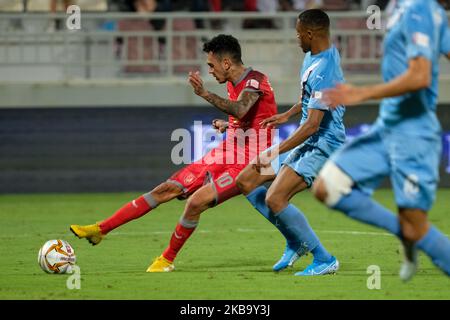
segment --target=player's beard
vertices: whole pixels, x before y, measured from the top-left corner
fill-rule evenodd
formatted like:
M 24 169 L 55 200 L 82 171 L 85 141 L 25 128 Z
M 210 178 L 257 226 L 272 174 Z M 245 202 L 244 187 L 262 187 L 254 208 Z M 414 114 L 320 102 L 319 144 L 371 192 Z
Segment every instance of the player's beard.
M 218 76 L 214 76 L 217 82 L 220 84 L 226 83 L 226 77 L 220 78 Z

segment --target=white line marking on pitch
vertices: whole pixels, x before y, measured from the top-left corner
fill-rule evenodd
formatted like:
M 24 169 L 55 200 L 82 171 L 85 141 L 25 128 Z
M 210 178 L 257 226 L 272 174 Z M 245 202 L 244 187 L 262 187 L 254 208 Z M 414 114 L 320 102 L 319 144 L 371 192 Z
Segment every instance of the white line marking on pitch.
M 350 235 L 375 236 L 386 236 L 393 237 L 394 235 L 389 233 L 381 232 L 368 232 L 362 231 L 340 230 L 326 230 L 316 229 L 315 231 L 319 233 L 336 234 Z M 206 230 L 198 230 L 197 233 L 225 233 L 230 232 L 253 233 L 259 233 L 263 232 L 266 233 L 279 232 L 275 229 L 260 229 L 238 228 L 239 229 L 227 230 L 216 231 Z M 107 236 L 144 236 L 149 235 L 172 234 L 174 231 L 160 231 L 138 232 L 117 232 L 113 232 Z M 14 235 L 4 235 L 0 236 L 0 239 L 11 238 L 20 238 L 25 237 L 36 236 L 36 234 L 16 234 Z M 59 237 L 68 234 L 64 232 L 59 233 L 50 233 L 45 235 L 47 237 Z M 445 235 L 448 237 L 450 235 Z M 40 235 L 43 235 L 41 232 Z

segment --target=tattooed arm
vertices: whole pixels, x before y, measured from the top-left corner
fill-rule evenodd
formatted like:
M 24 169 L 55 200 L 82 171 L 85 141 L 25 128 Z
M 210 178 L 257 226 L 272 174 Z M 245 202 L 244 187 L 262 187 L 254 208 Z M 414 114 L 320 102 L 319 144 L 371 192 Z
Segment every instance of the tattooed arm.
M 232 101 L 228 99 L 225 99 L 217 95 L 206 90 L 203 86 L 203 82 L 201 78 L 198 73 L 189 72 L 189 82 L 193 88 L 195 93 L 196 94 L 204 99 L 220 110 L 238 119 L 243 118 L 259 98 L 260 94 L 258 92 L 250 91 L 242 91 L 237 101 Z
M 237 101 L 233 101 L 226 99 L 222 98 L 215 94 L 208 91 L 202 97 L 207 101 L 217 108 L 226 113 L 229 114 L 238 119 L 242 119 L 256 102 L 260 96 L 258 92 L 247 91 L 243 91 L 240 95 Z

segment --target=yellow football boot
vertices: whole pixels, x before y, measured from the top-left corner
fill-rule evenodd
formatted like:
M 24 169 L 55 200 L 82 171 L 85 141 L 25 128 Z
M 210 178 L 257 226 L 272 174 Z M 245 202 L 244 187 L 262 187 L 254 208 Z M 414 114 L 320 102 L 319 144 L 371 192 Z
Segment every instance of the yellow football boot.
M 86 238 L 92 245 L 96 245 L 101 242 L 105 235 L 104 236 L 101 232 L 100 226 L 97 224 L 94 224 L 90 225 L 83 226 L 79 225 L 72 225 L 70 226 L 70 230 L 79 238 Z
M 161 255 L 162 256 L 157 257 L 153 262 L 148 268 L 145 272 L 170 272 L 174 270 L 175 268 L 174 264 Z

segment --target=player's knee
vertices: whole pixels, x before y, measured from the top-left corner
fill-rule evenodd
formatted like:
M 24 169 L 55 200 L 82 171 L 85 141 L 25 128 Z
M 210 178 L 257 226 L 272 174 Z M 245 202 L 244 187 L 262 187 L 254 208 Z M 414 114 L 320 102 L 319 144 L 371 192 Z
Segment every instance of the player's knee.
M 402 212 L 399 216 L 400 223 L 402 236 L 406 241 L 413 242 L 417 242 L 427 233 L 429 226 L 425 213 L 423 214 L 419 213 L 415 214 L 415 217 L 412 217 L 411 214 L 402 214 Z M 424 216 L 418 216 L 422 214 Z
M 254 182 L 243 175 L 239 175 L 236 180 L 236 184 L 240 191 L 245 195 L 246 195 L 252 191 L 255 187 Z
M 203 204 L 203 200 L 202 202 L 198 197 L 192 196 L 187 200 L 186 206 L 187 212 L 194 212 L 199 210 L 199 208 L 201 208 Z
M 199 196 L 193 195 L 187 200 L 185 212 L 192 215 L 196 216 L 207 209 L 213 205 L 213 201 L 210 200 Z
M 328 161 L 324 166 L 320 172 L 317 179 L 313 186 L 313 192 L 316 198 L 320 201 L 324 203 L 329 207 L 334 207 L 340 200 L 343 196 L 350 193 L 353 185 L 352 179 L 336 165 L 332 162 Z
M 403 222 L 400 218 L 401 224 L 401 231 L 403 239 L 410 242 L 415 242 L 419 241 L 421 237 L 419 231 L 411 223 L 404 221 Z
M 287 199 L 284 198 L 277 194 L 269 192 L 266 197 L 265 201 L 267 206 L 269 207 L 272 212 L 277 213 L 281 211 L 286 207 L 288 203 Z
M 154 199 L 159 203 L 163 203 L 183 194 L 183 190 L 182 187 L 170 182 L 163 182 L 152 190 L 149 194 L 151 194 Z

